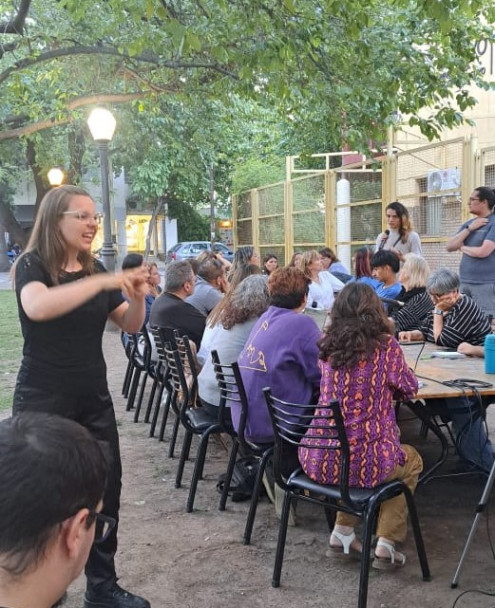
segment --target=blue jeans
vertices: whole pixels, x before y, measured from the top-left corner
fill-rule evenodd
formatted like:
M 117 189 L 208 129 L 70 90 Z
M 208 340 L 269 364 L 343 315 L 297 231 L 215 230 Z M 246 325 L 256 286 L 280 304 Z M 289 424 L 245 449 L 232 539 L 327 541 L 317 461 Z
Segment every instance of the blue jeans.
M 474 464 L 489 473 L 491 470 L 494 460 L 493 448 L 491 443 L 487 436 L 484 422 L 482 414 L 482 407 L 478 400 L 472 397 L 460 397 L 458 398 L 446 398 L 445 402 L 456 438 L 456 444 L 459 455 L 466 460 Z

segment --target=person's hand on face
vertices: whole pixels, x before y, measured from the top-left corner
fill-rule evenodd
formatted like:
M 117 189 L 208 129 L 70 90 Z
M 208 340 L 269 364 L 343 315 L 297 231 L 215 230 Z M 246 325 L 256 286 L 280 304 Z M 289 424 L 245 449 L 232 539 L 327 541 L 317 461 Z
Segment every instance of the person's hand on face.
M 439 295 L 431 295 L 432 299 L 436 308 L 445 312 L 451 309 L 457 302 L 459 298 L 459 293 L 456 289 L 445 294 Z

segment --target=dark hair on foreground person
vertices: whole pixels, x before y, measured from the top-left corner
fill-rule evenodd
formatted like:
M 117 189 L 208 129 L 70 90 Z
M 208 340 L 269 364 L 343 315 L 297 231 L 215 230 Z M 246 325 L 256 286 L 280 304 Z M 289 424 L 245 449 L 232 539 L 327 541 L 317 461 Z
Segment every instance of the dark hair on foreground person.
M 386 315 L 382 302 L 371 287 L 365 284 L 357 282 L 347 284 L 337 296 L 330 314 L 330 324 L 319 344 L 319 358 L 323 360 L 332 359 L 332 367 L 337 368 L 343 366 L 352 367 L 363 357 L 372 353 L 378 345 L 384 334 L 393 335 L 393 327 Z
M 61 523 L 75 515 L 82 509 L 95 510 L 103 496 L 107 475 L 107 459 L 98 441 L 82 426 L 71 420 L 48 414 L 30 412 L 0 422 L 0 569 L 13 577 L 19 577 L 42 561 L 49 546 L 59 532 Z M 88 529 L 95 520 L 87 516 Z
M 128 253 L 124 258 L 122 262 L 122 268 L 123 270 L 136 268 L 141 266 L 144 261 L 143 255 L 138 253 Z
M 370 259 L 370 265 L 372 269 L 385 266 L 389 266 L 394 273 L 398 273 L 400 269 L 400 260 L 397 254 L 389 250 L 380 250 L 374 253 L 373 253 Z
M 288 267 L 279 268 L 269 275 L 268 282 L 268 288 L 270 295 L 270 305 L 291 310 L 298 308 L 309 291 L 310 280 L 298 268 Z

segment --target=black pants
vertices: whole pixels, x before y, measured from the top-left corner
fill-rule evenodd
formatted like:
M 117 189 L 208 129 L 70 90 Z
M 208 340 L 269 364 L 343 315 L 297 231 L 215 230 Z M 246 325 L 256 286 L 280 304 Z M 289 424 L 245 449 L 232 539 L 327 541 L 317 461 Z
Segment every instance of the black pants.
M 122 472 L 120 456 L 119 440 L 112 400 L 107 390 L 93 391 L 77 395 L 53 392 L 27 386 L 17 383 L 14 396 L 13 411 L 14 416 L 26 411 L 51 413 L 74 420 L 89 430 L 97 440 L 103 442 L 110 461 L 109 475 L 103 501 L 103 513 L 116 519 L 117 524 L 106 541 L 92 547 L 85 569 L 88 587 L 97 592 L 111 587 L 117 579 L 115 571 L 114 557 L 117 547 L 117 534 Z

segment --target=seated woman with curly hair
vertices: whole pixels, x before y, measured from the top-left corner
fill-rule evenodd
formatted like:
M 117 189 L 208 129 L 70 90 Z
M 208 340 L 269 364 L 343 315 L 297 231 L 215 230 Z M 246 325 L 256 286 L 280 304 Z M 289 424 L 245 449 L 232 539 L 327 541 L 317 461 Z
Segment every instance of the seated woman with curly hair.
M 370 286 L 353 282 L 346 285 L 336 298 L 331 314 L 331 322 L 319 344 L 319 363 L 322 373 L 319 401 L 312 424 L 299 448 L 299 459 L 304 472 L 317 483 L 339 484 L 339 453 L 334 449 L 325 450 L 310 447 L 313 442 L 320 444 L 318 426 L 326 422 L 317 416 L 328 416 L 327 405 L 336 398 L 340 403 L 350 449 L 349 485 L 353 487 L 372 488 L 384 482 L 400 479 L 414 492 L 422 466 L 422 459 L 414 448 L 400 443 L 400 435 L 395 416 L 394 399 L 411 399 L 418 390 L 417 379 L 406 363 L 401 347 L 393 336 L 393 331 L 380 300 Z M 375 551 L 374 567 L 382 569 L 405 565 L 405 556 L 396 550 L 395 545 L 405 539 L 407 530 L 407 508 L 404 494 L 382 503 L 377 528 L 378 542 Z M 354 532 L 357 517 L 343 512 L 338 512 L 335 526 L 330 537 L 330 552 L 359 557 L 362 547 Z

